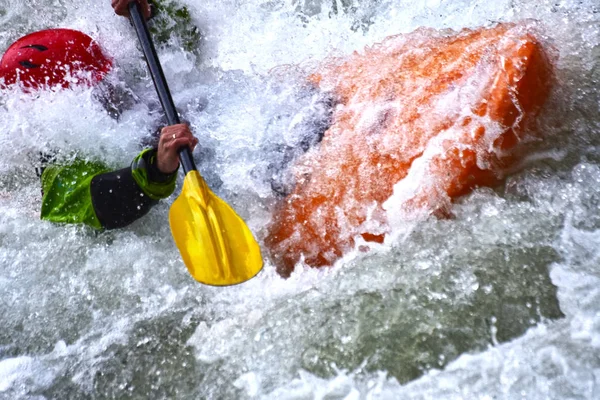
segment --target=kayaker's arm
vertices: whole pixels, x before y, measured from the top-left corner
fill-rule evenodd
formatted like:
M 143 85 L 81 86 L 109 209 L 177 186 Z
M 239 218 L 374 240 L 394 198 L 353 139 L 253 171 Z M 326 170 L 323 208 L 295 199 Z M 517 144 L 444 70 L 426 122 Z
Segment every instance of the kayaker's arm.
M 178 150 L 183 146 L 195 147 L 197 140 L 186 125 L 181 124 L 163 128 L 157 149 L 145 149 L 133 161 L 130 167 L 115 171 L 111 171 L 102 163 L 78 160 L 68 165 L 52 165 L 47 167 L 42 174 L 42 187 L 43 193 L 41 219 L 59 223 L 83 223 L 98 229 L 112 229 L 126 226 L 146 214 L 157 201 L 171 195 L 175 187 L 176 173 L 179 165 Z
M 42 174 L 42 188 L 43 192 L 41 218 L 55 223 L 82 223 L 98 229 L 112 229 L 126 226 L 146 214 L 159 199 L 167 197 L 172 193 L 175 187 L 176 174 L 164 175 L 156 168 L 156 150 L 148 149 L 143 151 L 135 158 L 130 167 L 111 172 L 104 164 L 79 160 L 67 165 L 52 165 L 47 167 Z
M 91 180 L 90 191 L 92 204 L 97 217 L 102 227 L 106 229 L 120 228 L 128 225 L 146 214 L 158 201 L 171 195 L 174 190 L 177 170 L 170 174 L 164 174 L 158 169 L 156 151 L 151 149 L 141 153 L 135 158 L 130 167 L 108 173 L 98 175 Z
M 128 7 L 129 3 L 134 0 L 112 0 L 111 4 L 116 14 L 122 16 L 129 17 L 129 11 Z M 146 19 L 150 18 L 151 14 L 151 8 L 148 0 L 137 0 L 141 7 L 142 12 L 143 12 Z

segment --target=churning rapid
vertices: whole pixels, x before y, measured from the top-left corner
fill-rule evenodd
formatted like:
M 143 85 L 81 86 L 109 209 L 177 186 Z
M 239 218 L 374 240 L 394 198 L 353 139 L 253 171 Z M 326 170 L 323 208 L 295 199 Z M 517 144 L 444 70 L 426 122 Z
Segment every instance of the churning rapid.
M 548 54 L 553 68 L 553 86 L 537 120 L 538 139 L 499 186 L 476 189 L 453 202 L 448 218 L 407 219 L 390 207 L 391 230 L 382 244 L 344 254 L 333 266 L 315 270 L 299 264 L 289 279 L 281 278 L 266 251 L 263 272 L 240 286 L 217 288 L 200 285 L 190 277 L 170 234 L 167 213 L 175 195 L 159 204 L 147 216 L 124 229 L 100 232 L 77 225 L 62 226 L 39 220 L 40 184 L 35 169 L 39 153 L 51 149 L 66 161 L 75 156 L 125 167 L 161 123 L 160 109 L 132 27 L 113 13 L 108 0 L 0 0 L 0 52 L 24 34 L 41 29 L 63 27 L 82 31 L 96 39 L 115 62 L 109 78 L 120 110 L 107 110 L 95 89 L 80 88 L 26 94 L 16 88 L 2 89 L 0 99 L 0 399 L 170 398 L 363 399 L 600 399 L 600 7 L 595 0 L 552 2 L 544 0 L 455 1 L 351 0 L 285 0 L 164 1 L 154 22 L 161 60 L 178 108 L 201 142 L 193 154 L 201 172 L 213 190 L 240 213 L 263 247 L 275 207 L 290 190 L 287 172 L 307 148 L 314 146 L 331 121 L 330 98 L 305 83 L 325 60 L 348 57 L 390 37 L 426 26 L 447 35 L 465 28 L 494 27 L 496 23 L 528 21 Z

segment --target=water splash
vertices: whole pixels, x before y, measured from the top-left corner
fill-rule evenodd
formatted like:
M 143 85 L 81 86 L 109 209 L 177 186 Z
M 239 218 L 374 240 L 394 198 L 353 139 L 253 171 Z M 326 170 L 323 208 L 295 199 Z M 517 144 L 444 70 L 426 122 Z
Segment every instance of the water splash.
M 454 206 L 455 219 L 408 225 L 397 239 L 374 248 L 370 254 L 351 253 L 329 270 L 297 270 L 288 281 L 278 277 L 270 263 L 258 278 L 240 287 L 218 289 L 199 286 L 186 274 L 165 222 L 169 200 L 126 230 L 98 233 L 79 227 L 54 225 L 38 220 L 39 184 L 28 155 L 50 145 L 125 166 L 135 154 L 138 143 L 158 121 L 152 87 L 127 21 L 114 16 L 107 1 L 0 2 L 0 17 L 8 28 L 0 38 L 1 49 L 25 32 L 57 25 L 82 30 L 98 39 L 119 65 L 113 79 L 136 95 L 137 104 L 125 112 L 117 124 L 85 91 L 43 95 L 37 101 L 3 92 L 0 175 L 0 326 L 0 398 L 170 397 L 213 398 L 530 398 L 597 398 L 598 345 L 597 288 L 599 170 L 598 147 L 599 12 L 595 1 L 536 2 L 428 1 L 418 4 L 402 1 L 336 1 L 309 7 L 308 2 L 264 1 L 183 2 L 206 34 L 201 58 L 173 46 L 160 50 L 176 101 L 205 145 L 194 155 L 218 193 L 234 206 L 260 235 L 270 217 L 270 207 L 278 200 L 267 178 L 269 165 L 282 162 L 281 147 L 300 142 L 310 127 L 292 122 L 306 117 L 313 96 L 302 88 L 302 74 L 269 74 L 274 67 L 294 64 L 306 69 L 328 56 L 345 55 L 390 36 L 424 26 L 458 29 L 534 17 L 546 26 L 558 52 L 557 86 L 541 124 L 547 138 L 502 188 L 477 191 Z

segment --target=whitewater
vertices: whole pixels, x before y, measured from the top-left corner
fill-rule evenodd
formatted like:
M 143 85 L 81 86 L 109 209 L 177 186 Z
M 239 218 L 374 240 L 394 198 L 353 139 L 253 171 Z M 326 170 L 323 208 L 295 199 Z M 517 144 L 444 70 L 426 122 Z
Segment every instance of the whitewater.
M 280 278 L 268 257 L 259 276 L 239 286 L 216 288 L 198 284 L 188 273 L 173 242 L 168 225 L 168 209 L 178 192 L 126 229 L 98 232 L 85 227 L 56 225 L 39 219 L 41 192 L 34 166 L 39 152 L 52 149 L 65 159 L 77 156 L 123 168 L 129 164 L 148 136 L 160 126 L 159 106 L 133 30 L 126 19 L 115 15 L 108 0 L 0 0 L 0 52 L 21 36 L 36 30 L 60 27 L 80 30 L 95 38 L 115 61 L 109 80 L 126 100 L 118 120 L 108 113 L 91 88 L 29 94 L 10 88 L 0 93 L 0 399 L 192 398 L 231 399 L 599 399 L 600 387 L 600 6 L 596 0 L 403 1 L 399 0 L 225 0 L 221 1 L 179 0 L 200 32 L 194 49 L 173 35 L 158 51 L 177 106 L 201 142 L 193 155 L 209 186 L 243 217 L 261 244 L 278 197 L 277 176 L 298 153 L 296 149 L 322 125 L 322 98 L 304 82 L 325 58 L 345 56 L 394 35 L 425 27 L 451 31 L 533 19 L 555 67 L 556 83 L 539 119 L 542 139 L 500 187 L 477 189 L 452 205 L 453 218 L 410 221 L 394 218 L 394 234 L 369 252 L 351 252 L 329 269 L 298 267 L 289 279 Z

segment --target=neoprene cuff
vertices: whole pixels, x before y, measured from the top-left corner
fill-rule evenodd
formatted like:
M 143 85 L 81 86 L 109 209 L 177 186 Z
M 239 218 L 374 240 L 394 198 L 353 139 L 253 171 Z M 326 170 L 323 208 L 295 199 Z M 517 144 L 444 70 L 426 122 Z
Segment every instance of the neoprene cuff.
M 165 198 L 169 196 L 173 193 L 176 184 L 177 170 L 170 174 L 164 174 L 156 167 L 156 149 L 146 149 L 139 154 L 133 161 L 131 165 L 132 176 L 142 191 L 152 199 L 157 200 Z

